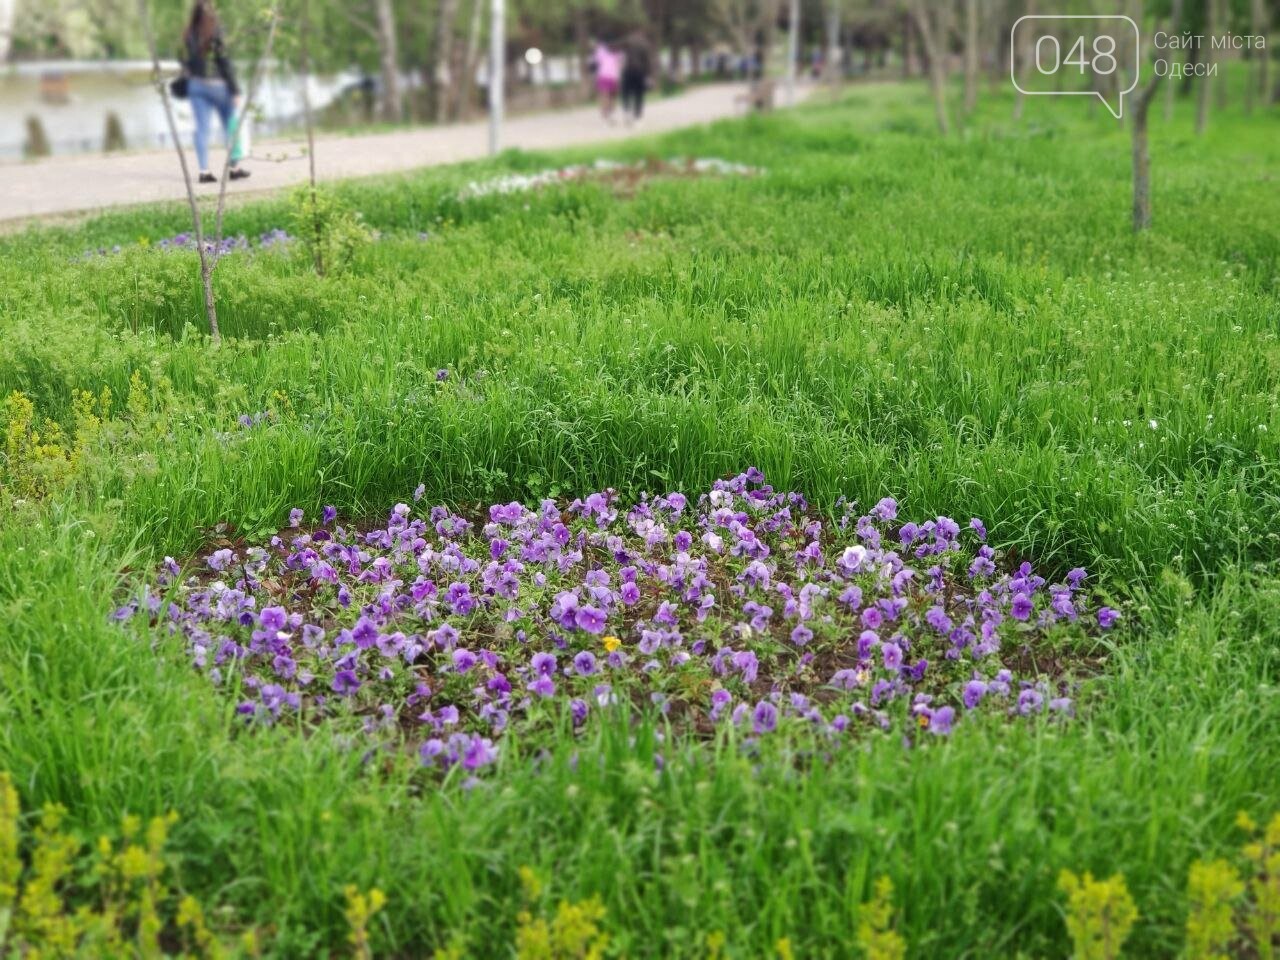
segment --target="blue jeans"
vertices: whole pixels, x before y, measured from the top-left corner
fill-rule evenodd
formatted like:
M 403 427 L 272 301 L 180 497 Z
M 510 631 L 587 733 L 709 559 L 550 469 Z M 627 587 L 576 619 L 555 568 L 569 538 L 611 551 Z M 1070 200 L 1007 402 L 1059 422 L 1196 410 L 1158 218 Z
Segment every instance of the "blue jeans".
M 188 93 L 195 119 L 194 144 L 200 171 L 210 171 L 208 156 L 209 136 L 212 113 L 216 112 L 220 118 L 225 139 L 233 112 L 232 98 L 225 80 L 190 77 L 188 85 Z

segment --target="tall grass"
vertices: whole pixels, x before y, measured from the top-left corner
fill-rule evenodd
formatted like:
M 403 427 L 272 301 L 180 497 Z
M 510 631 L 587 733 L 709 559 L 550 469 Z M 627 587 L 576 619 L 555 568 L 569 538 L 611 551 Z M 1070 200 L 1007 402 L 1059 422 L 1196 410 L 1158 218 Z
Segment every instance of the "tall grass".
M 1063 956 L 1066 948 L 1053 885 L 1060 868 L 1125 873 L 1143 914 L 1131 945 L 1136 955 L 1167 956 L 1179 949 L 1187 863 L 1232 845 L 1235 810 L 1266 814 L 1280 802 L 1276 555 L 1280 552 L 1280 202 L 1275 118 L 1222 115 L 1207 138 L 1192 138 L 1187 117 L 1154 131 L 1156 229 L 1137 239 L 1128 233 L 1124 133 L 1065 104 L 1037 102 L 1026 126 L 1011 126 L 999 100 L 960 138 L 935 139 L 921 91 L 884 86 L 792 113 L 715 125 L 612 152 L 717 155 L 766 168 L 760 178 L 657 181 L 622 201 L 598 183 L 461 202 L 456 189 L 475 176 L 581 158 L 507 155 L 497 163 L 345 185 L 341 193 L 383 234 L 343 277 L 317 279 L 301 260 L 267 253 L 225 259 L 217 277 L 225 345 L 214 351 L 192 325 L 201 316 L 194 255 L 142 249 L 81 261 L 83 250 L 179 231 L 179 210 L 112 213 L 75 229 L 35 231 L 0 242 L 0 392 L 25 391 L 44 415 L 67 420 L 73 390 L 110 388 L 121 409 L 136 370 L 148 386 L 146 405 L 107 431 L 75 484 L 43 503 L 12 506 L 0 520 L 0 767 L 12 770 L 28 808 L 57 799 L 87 835 L 129 812 L 183 811 L 175 836 L 188 885 L 274 931 L 281 955 L 315 955 L 342 943 L 341 886 L 379 886 L 391 895 L 376 932 L 388 952 L 418 957 L 463 931 L 469 954 L 503 949 L 514 929 L 521 864 L 545 870 L 556 898 L 603 897 L 615 943 L 626 956 L 699 956 L 707 933 L 724 932 L 734 956 L 755 956 L 786 935 L 802 956 L 844 956 L 874 877 L 893 877 L 914 956 Z M 1053 571 L 1084 563 L 1132 616 L 1072 725 L 967 724 L 951 741 L 912 751 L 884 739 L 823 760 L 664 738 L 660 719 L 599 725 L 538 763 L 512 742 L 497 774 L 476 790 L 424 790 L 409 761 L 376 771 L 331 735 L 279 729 L 251 734 L 165 650 L 134 643 L 105 620 L 121 582 L 166 554 L 191 552 L 219 522 L 249 533 L 280 527 L 289 507 L 336 503 L 351 516 L 383 511 L 422 482 L 431 498 L 457 503 L 618 489 L 692 489 L 751 464 L 822 505 L 897 495 L 913 513 L 984 517 L 995 538 Z M 270 199 L 231 210 L 229 229 L 255 234 L 284 223 L 284 203 Z M 247 430 L 235 418 L 264 409 L 274 416 Z

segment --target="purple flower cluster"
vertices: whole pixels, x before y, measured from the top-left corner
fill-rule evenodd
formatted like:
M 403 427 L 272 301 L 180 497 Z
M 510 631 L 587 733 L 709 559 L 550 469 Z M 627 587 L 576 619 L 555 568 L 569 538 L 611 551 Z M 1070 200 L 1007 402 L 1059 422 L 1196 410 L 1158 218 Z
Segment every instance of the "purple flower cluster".
M 242 234 L 230 237 L 224 237 L 220 242 L 206 238 L 204 244 L 206 252 L 216 252 L 224 254 L 239 250 L 246 250 L 250 247 L 248 239 Z M 158 250 L 197 250 L 197 242 L 193 233 L 180 233 L 172 237 L 159 240 L 155 245 Z
M 1106 607 L 1089 612 L 1082 568 L 1051 585 L 1026 563 L 1005 572 L 980 520 L 962 526 L 948 517 L 899 524 L 897 503 L 887 497 L 862 516 L 848 504 L 834 524 L 812 513 L 801 494 L 776 492 L 754 468 L 690 501 L 678 492 L 626 504 L 608 490 L 569 503 L 497 504 L 470 519 L 440 505 L 424 510 L 397 503 L 385 523 L 368 530 L 339 526 L 331 506 L 308 526 L 302 509 L 291 510 L 288 527 L 261 546 L 219 545 L 183 576 L 169 559 L 152 586 L 114 615 L 125 622 L 140 611 L 181 639 L 192 665 L 238 698 L 238 712 L 260 723 L 298 714 L 314 721 L 354 723 L 366 733 L 408 730 L 426 765 L 477 770 L 496 761 L 500 736 L 515 723 L 530 731 L 549 728 L 561 714 L 577 728 L 597 712 L 651 704 L 682 728 L 703 734 L 729 723 L 750 741 L 790 729 L 836 740 L 861 729 L 947 736 L 964 715 L 982 711 L 1017 717 L 1071 713 L 1067 678 L 1015 675 L 1014 666 L 1051 633 L 1112 626 L 1119 614 Z
M 279 246 L 287 246 L 293 242 L 293 237 L 284 230 L 280 228 L 274 228 L 259 236 L 259 248 L 267 249 Z
M 248 238 L 242 234 L 232 237 L 225 237 L 219 244 L 210 239 L 205 239 L 205 249 L 209 252 L 215 251 L 224 254 L 239 250 L 249 250 L 255 246 L 260 249 L 286 247 L 293 242 L 293 238 L 283 229 L 274 228 L 258 236 L 257 244 L 252 244 Z M 180 233 L 172 237 L 161 239 L 156 244 L 156 248 L 164 250 L 194 250 L 198 247 L 195 237 L 192 233 Z
M 283 229 L 275 228 L 260 235 L 255 245 L 243 234 L 223 238 L 220 243 L 206 237 L 205 244 L 206 252 L 217 252 L 221 255 L 237 251 L 256 249 L 284 248 L 293 242 L 293 238 Z M 155 242 L 154 247 L 160 250 L 197 250 L 197 243 L 194 233 L 182 232 L 171 237 L 163 238 Z M 82 259 L 86 260 L 120 254 L 124 248 L 117 244 L 109 248 L 103 247 L 85 253 Z

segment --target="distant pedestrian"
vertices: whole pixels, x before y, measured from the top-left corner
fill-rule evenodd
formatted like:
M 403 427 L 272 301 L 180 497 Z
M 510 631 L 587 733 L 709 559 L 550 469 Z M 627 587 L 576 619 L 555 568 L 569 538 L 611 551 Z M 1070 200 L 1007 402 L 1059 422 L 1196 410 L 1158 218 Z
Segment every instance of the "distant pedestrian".
M 593 56 L 593 63 L 596 74 L 596 87 L 600 100 L 601 116 L 607 122 L 612 123 L 623 66 L 623 52 L 613 49 L 607 42 L 602 41 L 597 44 Z
M 199 168 L 199 182 L 204 183 L 219 182 L 210 169 L 208 150 L 212 114 L 217 113 L 226 138 L 231 128 L 233 114 L 240 108 L 240 94 L 232 65 L 226 53 L 221 25 L 211 0 L 196 0 L 183 36 L 183 66 L 195 121 L 194 142 Z M 241 179 L 249 176 L 249 171 L 244 170 L 234 158 L 230 165 L 230 179 Z
M 621 77 L 621 96 L 624 115 L 628 122 L 641 120 L 643 115 L 644 99 L 649 82 L 652 68 L 652 54 L 648 41 L 642 33 L 635 31 L 628 38 L 624 46 L 625 57 Z

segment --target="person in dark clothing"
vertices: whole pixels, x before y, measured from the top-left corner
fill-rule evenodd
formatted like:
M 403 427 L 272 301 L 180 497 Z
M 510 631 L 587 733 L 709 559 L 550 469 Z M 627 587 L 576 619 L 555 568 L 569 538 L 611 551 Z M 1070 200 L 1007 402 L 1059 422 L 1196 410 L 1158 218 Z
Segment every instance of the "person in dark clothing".
M 225 136 L 228 132 L 233 115 L 239 107 L 240 94 L 232 65 L 225 50 L 221 25 L 211 0 L 197 0 L 183 35 L 183 66 L 188 78 L 188 93 L 195 120 L 194 142 L 199 168 L 199 182 L 204 183 L 218 182 L 218 178 L 211 172 L 208 154 L 210 127 L 213 113 L 219 116 Z M 250 175 L 233 160 L 229 174 L 231 179 L 242 179 Z
M 621 79 L 621 99 L 625 118 L 629 121 L 642 119 L 645 93 L 648 87 L 653 58 L 648 42 L 642 33 L 636 31 L 629 36 L 623 46 L 625 58 Z

